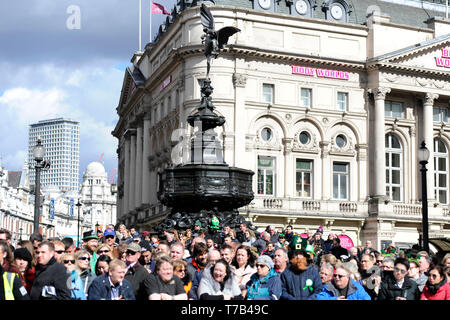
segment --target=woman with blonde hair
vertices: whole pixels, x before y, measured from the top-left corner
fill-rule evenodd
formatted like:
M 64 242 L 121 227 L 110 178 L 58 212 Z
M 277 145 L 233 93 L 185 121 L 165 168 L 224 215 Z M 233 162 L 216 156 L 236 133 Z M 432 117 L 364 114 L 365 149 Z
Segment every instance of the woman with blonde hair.
M 115 258 L 113 254 L 113 251 L 111 247 L 107 244 L 101 244 L 98 246 L 97 253 L 99 256 L 104 255 L 108 255 L 111 259 L 112 261 Z
M 70 292 L 71 290 L 71 295 L 72 299 L 77 300 L 86 300 L 86 295 L 84 291 L 83 284 L 79 275 L 76 269 L 76 262 L 74 254 L 68 253 L 63 253 L 59 258 L 58 262 L 64 265 L 70 275 L 71 283 Z
M 89 252 L 86 250 L 82 249 L 82 250 L 76 252 L 74 255 L 76 265 L 75 268 L 77 271 L 82 281 L 83 285 L 83 290 L 87 297 L 87 294 L 89 287 L 92 282 L 96 277 L 95 273 L 91 270 L 90 263 L 91 256 Z

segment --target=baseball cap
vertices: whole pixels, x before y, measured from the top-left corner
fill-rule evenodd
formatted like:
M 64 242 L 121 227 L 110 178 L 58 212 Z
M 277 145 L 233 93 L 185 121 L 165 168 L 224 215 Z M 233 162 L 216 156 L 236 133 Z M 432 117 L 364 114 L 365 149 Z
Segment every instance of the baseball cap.
M 114 230 L 109 228 L 105 230 L 104 235 L 105 236 L 115 236 L 116 234 Z
M 263 264 L 270 268 L 271 270 L 274 266 L 274 263 L 272 259 L 267 255 L 263 255 L 259 257 L 258 256 L 257 263 Z
M 98 237 L 95 231 L 93 230 L 88 231 L 83 233 L 83 237 L 82 240 L 98 239 Z

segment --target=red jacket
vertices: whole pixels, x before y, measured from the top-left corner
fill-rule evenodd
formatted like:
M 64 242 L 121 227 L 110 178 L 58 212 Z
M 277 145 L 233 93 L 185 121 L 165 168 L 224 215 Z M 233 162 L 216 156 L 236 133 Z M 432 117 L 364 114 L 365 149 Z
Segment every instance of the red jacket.
M 428 287 L 425 285 L 421 296 L 421 300 L 450 300 L 450 283 L 446 283 L 440 287 L 437 291 L 435 295 L 432 295 L 429 291 Z

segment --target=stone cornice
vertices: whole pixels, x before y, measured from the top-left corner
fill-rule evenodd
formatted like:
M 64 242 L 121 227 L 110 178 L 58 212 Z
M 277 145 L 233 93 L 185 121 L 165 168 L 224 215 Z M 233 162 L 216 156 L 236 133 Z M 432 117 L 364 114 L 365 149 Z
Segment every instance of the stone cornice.
M 450 71 L 431 69 L 411 66 L 394 63 L 368 63 L 367 68 L 368 71 L 376 71 L 389 70 L 397 72 L 404 72 L 417 74 L 429 76 L 434 76 L 448 79 L 450 76 Z

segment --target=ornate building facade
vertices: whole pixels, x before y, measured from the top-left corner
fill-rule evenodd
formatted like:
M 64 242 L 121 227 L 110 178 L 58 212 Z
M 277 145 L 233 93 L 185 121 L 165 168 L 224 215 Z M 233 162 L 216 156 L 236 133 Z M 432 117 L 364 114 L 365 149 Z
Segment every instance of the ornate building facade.
M 420 236 L 422 219 L 420 166 L 417 159 L 419 145 L 424 140 L 431 153 L 427 169 L 430 237 L 450 237 L 450 218 L 448 214 L 450 127 L 448 123 L 450 59 L 450 21 L 444 18 L 442 8 L 433 4 L 426 10 L 393 1 L 359 1 L 354 8 L 342 0 L 320 1 L 262 1 L 246 2 L 229 0 L 209 6 L 216 21 L 216 29 L 229 24 L 242 30 L 230 39 L 228 47 L 213 64 L 211 79 L 214 92 L 212 96 L 217 113 L 227 119 L 219 134 L 223 142 L 225 160 L 229 165 L 254 170 L 254 201 L 239 211 L 256 226 L 264 228 L 271 223 L 281 229 L 291 224 L 298 232 L 313 231 L 322 224 L 325 235 L 330 232 L 347 234 L 357 245 L 369 238 L 378 249 L 391 242 L 406 246 L 417 243 Z M 155 41 L 132 57 L 132 65 L 125 73 L 121 97 L 117 109 L 119 120 L 112 134 L 118 138 L 119 173 L 118 182 L 118 220 L 142 228 L 154 227 L 169 211 L 157 201 L 158 176 L 169 163 L 175 165 L 187 158 L 190 132 L 185 119 L 196 111 L 200 98 L 200 83 L 205 78 L 206 64 L 200 37 L 203 33 L 198 6 L 191 7 L 183 1 L 161 28 Z

